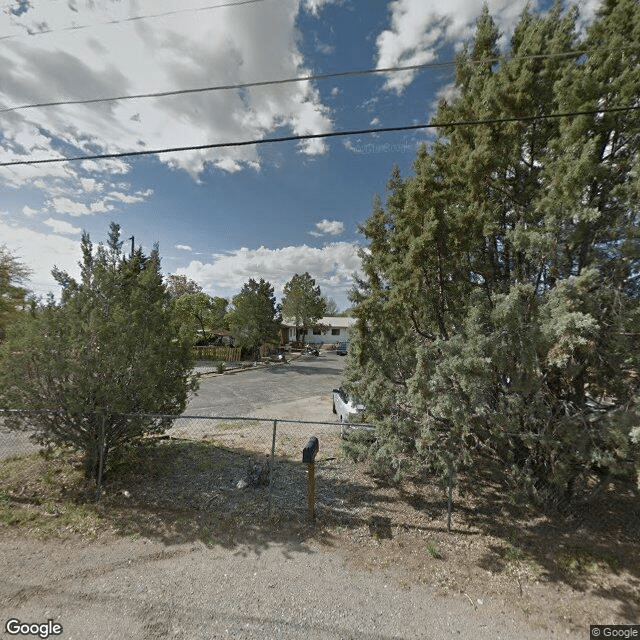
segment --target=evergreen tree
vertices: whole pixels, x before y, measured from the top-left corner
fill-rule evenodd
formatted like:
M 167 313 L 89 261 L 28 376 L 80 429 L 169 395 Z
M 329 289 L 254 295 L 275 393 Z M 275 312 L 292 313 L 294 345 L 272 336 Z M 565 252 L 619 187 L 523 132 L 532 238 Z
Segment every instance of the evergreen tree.
M 639 307 L 638 277 L 640 257 L 638 179 L 640 116 L 637 110 L 561 118 L 532 119 L 528 116 L 637 105 L 640 97 L 640 9 L 634 0 L 606 1 L 582 42 L 575 32 L 576 11 L 563 12 L 559 2 L 543 17 L 524 12 L 511 40 L 511 50 L 496 62 L 499 35 L 486 7 L 478 20 L 475 41 L 457 57 L 457 98 L 440 104 L 436 121 L 510 119 L 504 123 L 443 128 L 436 143 L 419 151 L 412 176 L 402 179 L 397 169 L 392 170 L 385 207 L 377 197 L 371 215 L 362 229 L 370 249 L 362 255 L 364 275 L 353 295 L 356 332 L 347 361 L 346 385 L 365 401 L 379 428 L 375 444 L 350 443 L 353 455 L 367 455 L 379 470 L 391 470 L 397 476 L 424 468 L 438 469 L 450 480 L 461 466 L 473 464 L 481 453 L 496 461 L 543 503 L 556 506 L 584 496 L 594 475 L 603 483 L 613 474 L 626 472 L 631 454 L 629 431 L 637 419 Z
M 239 294 L 232 298 L 232 308 L 227 315 L 227 321 L 237 346 L 256 352 L 259 347 L 266 342 L 279 342 L 279 335 L 280 319 L 275 299 L 273 286 L 262 278 L 258 281 L 250 279 L 242 288 Z
M 30 269 L 26 266 L 7 249 L 6 245 L 0 245 L 0 342 L 4 337 L 8 325 L 18 317 L 20 311 L 26 306 L 27 291 L 23 286 L 31 273 Z
M 61 302 L 57 303 L 52 299 L 10 330 L 2 352 L 3 366 L 0 375 L 0 402 L 6 406 L 24 409 L 46 409 L 54 412 L 30 414 L 26 422 L 35 429 L 38 442 L 69 446 L 84 453 L 87 477 L 97 478 L 100 465 L 105 468 L 127 445 L 146 434 L 166 430 L 166 422 L 151 418 L 123 415 L 145 413 L 177 415 L 185 409 L 188 392 L 195 387 L 191 374 L 192 361 L 189 342 L 179 339 L 178 323 L 173 315 L 160 271 L 160 257 L 156 246 L 148 257 L 139 249 L 127 258 L 121 253 L 120 227 L 112 222 L 107 244 L 94 248 L 87 233 L 82 236 L 81 280 L 77 281 L 66 273 L 54 268 L 53 275 L 62 288 Z
M 296 330 L 296 341 L 300 341 L 300 331 L 306 331 L 313 327 L 326 313 L 326 302 L 321 293 L 320 287 L 316 285 L 315 281 L 307 271 L 303 275 L 296 274 L 284 285 L 282 304 L 282 313 L 284 317 L 294 322 Z

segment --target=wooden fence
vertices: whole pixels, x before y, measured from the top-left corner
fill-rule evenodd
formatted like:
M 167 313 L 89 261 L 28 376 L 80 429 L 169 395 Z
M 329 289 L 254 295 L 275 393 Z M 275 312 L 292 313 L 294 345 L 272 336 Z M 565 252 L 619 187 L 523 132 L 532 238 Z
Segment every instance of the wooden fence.
M 231 362 L 236 362 L 241 360 L 241 351 L 240 347 L 210 346 L 196 346 L 195 349 L 197 359 L 212 360 Z

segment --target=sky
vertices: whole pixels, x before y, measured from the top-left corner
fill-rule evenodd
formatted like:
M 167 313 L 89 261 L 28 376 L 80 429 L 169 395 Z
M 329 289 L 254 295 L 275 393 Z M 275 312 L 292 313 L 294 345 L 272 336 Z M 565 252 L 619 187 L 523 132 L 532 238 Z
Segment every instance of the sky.
M 147 150 L 350 130 L 426 123 L 433 115 L 439 99 L 452 93 L 453 67 L 354 76 L 86 104 L 15 109 L 45 102 L 86 100 L 257 82 L 347 71 L 451 61 L 462 45 L 472 37 L 483 0 L 0 0 L 0 162 Z M 394 163 L 408 176 L 419 144 L 430 140 L 428 129 L 220 148 L 105 159 L 0 168 L 0 242 L 33 271 L 28 287 L 39 296 L 60 292 L 50 273 L 54 265 L 78 277 L 81 233 L 86 230 L 94 243 L 105 241 L 111 220 L 120 224 L 128 247 L 130 237 L 147 252 L 158 243 L 164 274 L 183 274 L 199 283 L 208 294 L 232 298 L 249 278 L 269 280 L 279 298 L 285 283 L 296 273 L 309 272 L 324 293 L 345 310 L 360 264 L 359 252 L 366 242 L 357 229 L 370 215 L 374 193 L 382 194 Z M 502 33 L 504 47 L 528 0 L 487 0 L 487 4 Z M 597 0 L 580 1 L 581 20 L 589 22 L 599 4 Z M 548 8 L 548 0 L 528 1 L 536 12 Z

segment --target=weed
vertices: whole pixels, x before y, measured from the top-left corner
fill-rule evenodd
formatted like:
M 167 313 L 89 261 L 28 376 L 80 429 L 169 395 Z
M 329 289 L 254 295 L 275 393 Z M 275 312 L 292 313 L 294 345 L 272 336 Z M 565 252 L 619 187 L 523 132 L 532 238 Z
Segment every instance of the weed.
M 504 558 L 507 563 L 513 563 L 518 562 L 522 560 L 524 556 L 522 549 L 510 543 L 505 551 Z
M 574 574 L 579 573 L 588 574 L 593 573 L 600 567 L 604 565 L 614 570 L 619 566 L 619 559 L 611 554 L 601 553 L 583 548 L 577 547 L 567 550 L 558 556 L 557 563 L 558 567 L 565 573 Z
M 435 559 L 441 559 L 443 558 L 442 554 L 433 541 L 428 541 L 426 549 L 429 556 Z

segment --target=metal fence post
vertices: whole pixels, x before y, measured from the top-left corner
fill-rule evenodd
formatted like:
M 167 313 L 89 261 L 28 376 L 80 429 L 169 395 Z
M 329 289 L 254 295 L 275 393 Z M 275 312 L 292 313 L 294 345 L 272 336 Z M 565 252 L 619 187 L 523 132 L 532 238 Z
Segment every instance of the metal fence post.
M 451 532 L 452 512 L 453 505 L 452 500 L 452 495 L 454 475 L 454 471 L 453 466 L 449 466 L 448 485 L 447 515 L 447 528 L 448 532 Z

